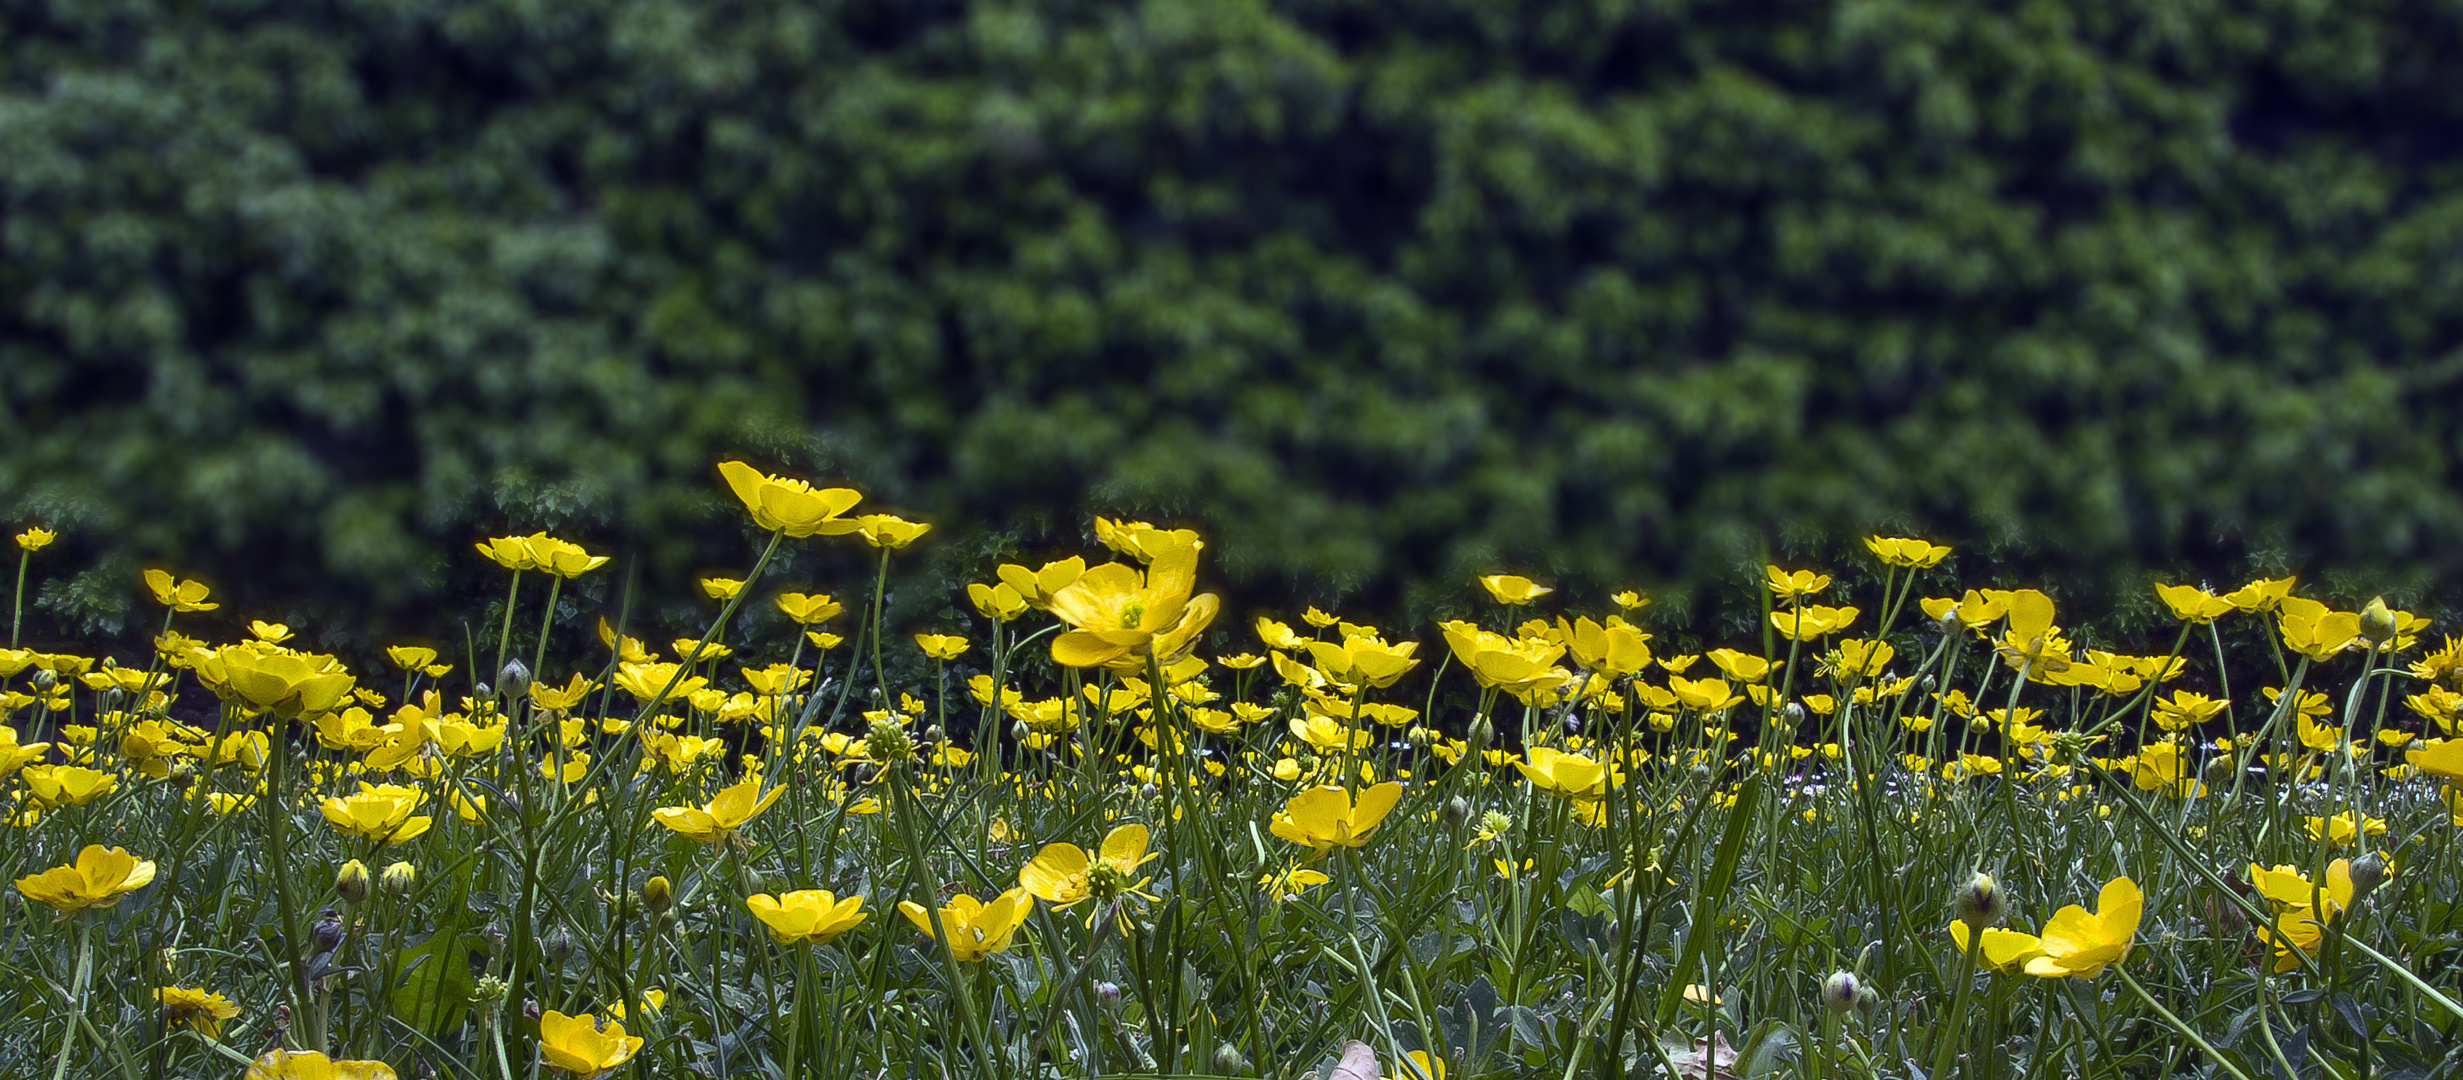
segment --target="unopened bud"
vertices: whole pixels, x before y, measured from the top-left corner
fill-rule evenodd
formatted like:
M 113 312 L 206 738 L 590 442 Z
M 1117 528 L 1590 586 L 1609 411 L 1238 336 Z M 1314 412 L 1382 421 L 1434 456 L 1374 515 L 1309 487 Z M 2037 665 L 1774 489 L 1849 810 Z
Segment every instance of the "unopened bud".
M 49 668 L 38 668 L 30 678 L 33 685 L 38 689 L 47 690 L 54 686 L 58 681 L 58 674 Z
M 1920 690 L 1927 693 L 1932 692 L 1938 685 L 1936 677 L 1932 674 L 1928 673 L 1920 681 Z
M 2400 625 L 2394 613 L 2388 607 L 2381 596 L 2373 598 L 2360 613 L 2360 636 L 2372 645 L 2383 645 L 2393 640 L 2400 629 Z
M 355 904 L 364 902 L 369 894 L 370 883 L 370 871 L 360 860 L 352 859 L 342 864 L 337 870 L 333 887 L 335 892 L 346 901 Z
M 560 965 L 571 956 L 575 948 L 575 944 L 569 933 L 559 926 L 551 929 L 540 940 L 541 951 L 550 963 Z
M 938 723 L 926 727 L 922 734 L 924 743 L 939 743 L 945 739 L 945 730 Z
M 1804 720 L 1807 711 L 1801 702 L 1790 701 L 1784 706 L 1783 713 L 1790 724 L 1800 723 Z
M 1470 754 L 1484 751 L 1492 741 L 1494 734 L 1493 726 L 1484 714 L 1474 718 L 1466 734 L 1466 740 Z
M 408 861 L 397 861 L 384 868 L 379 877 L 379 887 L 389 895 L 400 896 L 408 894 L 414 886 L 416 878 L 416 868 Z
M 640 891 L 643 907 L 653 915 L 664 915 L 674 906 L 673 886 L 667 877 L 660 875 L 647 879 L 643 884 Z
M 2383 884 L 2392 875 L 2385 860 L 2380 853 L 2372 852 L 2350 862 L 2348 869 L 2348 875 L 2353 891 L 2353 901 L 2357 903 Z
M 1024 721 L 1014 722 L 1010 730 L 1012 740 L 1021 745 L 1026 744 L 1032 734 L 1032 730 Z
M 1976 932 L 2000 925 L 2006 916 L 2006 899 L 1990 875 L 1978 871 L 1959 891 L 1954 904 L 1958 919 Z
M 1425 749 L 1435 741 L 1435 733 L 1430 729 L 1423 726 L 1413 726 L 1406 731 L 1405 739 L 1412 747 Z
M 1457 795 L 1449 800 L 1445 809 L 1448 819 L 1457 823 L 1469 821 L 1473 809 L 1472 804 L 1466 797 Z
M 1220 1045 L 1214 1055 L 1214 1066 L 1218 1074 L 1237 1074 L 1246 1071 L 1247 1061 L 1235 1045 L 1227 1042 Z
M 531 672 L 517 657 L 507 661 L 497 674 L 497 684 L 509 698 L 517 698 L 525 694 L 530 686 Z
M 1098 1002 L 1106 1009 L 1117 1009 L 1122 1002 L 1122 990 L 1118 984 L 1108 981 L 1099 981 L 1094 988 Z
M 1825 1009 L 1835 1013 L 1846 1013 L 1857 1007 L 1864 988 L 1856 976 L 1851 972 L 1841 970 L 1833 973 L 1824 981 L 1819 994 L 1820 1002 Z
M 311 939 L 315 952 L 329 952 L 339 945 L 344 935 L 343 922 L 333 908 L 325 908 L 311 925 Z

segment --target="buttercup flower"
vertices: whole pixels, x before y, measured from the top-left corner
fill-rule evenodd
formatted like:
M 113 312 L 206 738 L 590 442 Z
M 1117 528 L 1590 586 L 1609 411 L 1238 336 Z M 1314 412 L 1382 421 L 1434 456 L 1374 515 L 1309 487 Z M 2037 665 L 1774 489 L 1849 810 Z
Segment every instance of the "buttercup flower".
M 913 636 L 917 646 L 929 657 L 936 660 L 947 661 L 956 659 L 966 651 L 969 642 L 963 636 L 919 632 Z
M 220 994 L 202 989 L 163 987 L 156 991 L 158 1002 L 164 1007 L 166 1027 L 186 1027 L 212 1039 L 219 1038 L 223 1023 L 236 1017 L 240 1011 L 239 1007 Z
M 1365 845 L 1402 795 L 1402 784 L 1390 781 L 1367 788 L 1355 796 L 1343 787 L 1331 785 L 1315 786 L 1292 796 L 1268 826 L 1273 834 L 1291 842 L 1308 846 L 1322 854 L 1336 846 L 1357 847 Z
M 2208 623 L 2224 614 L 2236 610 L 2236 606 L 2231 600 L 2213 595 L 2198 587 L 2189 585 L 2157 585 L 2155 590 L 2177 618 L 2185 622 L 2200 624 Z
M 223 698 L 257 712 L 268 712 L 285 719 L 323 714 L 341 705 L 356 684 L 355 678 L 332 656 L 301 653 L 263 642 L 242 642 L 216 650 L 210 658 L 199 661 L 193 668 L 201 681 Z
M 1141 865 L 1159 856 L 1146 851 L 1150 833 L 1144 824 L 1130 823 L 1116 827 L 1104 838 L 1099 859 L 1090 859 L 1086 851 L 1064 841 L 1048 844 L 1019 871 L 1020 886 L 1037 898 L 1064 909 L 1088 898 L 1111 899 L 1136 890 L 1146 883 L 1136 875 Z
M 758 527 L 797 537 L 820 535 L 842 535 L 857 531 L 857 521 L 840 517 L 862 500 L 861 494 L 849 488 L 815 488 L 803 481 L 765 474 L 740 460 L 719 464 L 720 474 L 751 513 Z
M 334 1060 L 318 1052 L 274 1049 L 257 1058 L 248 1067 L 241 1080 L 398 1080 L 396 1072 L 384 1062 L 372 1060 Z
M 826 945 L 840 934 L 862 923 L 869 916 L 861 910 L 862 896 L 849 896 L 842 899 L 827 890 L 798 890 L 777 895 L 757 894 L 747 897 L 747 907 L 768 929 L 776 941 L 784 945 L 809 944 L 815 946 Z
M 1115 666 L 1128 670 L 1142 670 L 1150 657 L 1169 665 L 1188 650 L 1215 615 L 1220 601 L 1212 593 L 1192 596 L 1198 547 L 1190 545 L 1169 548 L 1142 573 L 1127 564 L 1110 563 L 1094 568 L 1052 596 L 1051 613 L 1073 628 L 1054 638 L 1051 652 L 1056 662 L 1073 667 Z
M 1909 538 L 1886 538 L 1876 535 L 1865 538 L 1865 546 L 1885 565 L 1902 568 L 1923 569 L 1935 566 L 1952 551 L 1949 547 L 1933 544 L 1925 540 Z
M 52 543 L 56 538 L 56 532 L 39 527 L 30 527 L 13 537 L 15 542 L 22 552 L 30 553 L 38 551 Z
M 1512 606 L 1527 605 L 1537 598 L 1554 592 L 1552 588 L 1540 585 L 1528 578 L 1518 575 L 1498 574 L 1480 577 L 1478 581 L 1497 603 Z
M 837 615 L 844 607 L 827 594 L 811 594 L 786 592 L 779 594 L 775 601 L 777 607 L 790 621 L 806 626 L 818 625 Z
M 1035 899 L 1022 887 L 1009 889 L 988 903 L 966 894 L 958 894 L 939 910 L 940 922 L 948 929 L 950 949 L 957 960 L 968 962 L 979 961 L 1010 946 L 1015 933 L 1032 909 Z M 912 901 L 902 901 L 898 911 L 928 937 L 934 937 L 933 912 Z
M 929 532 L 933 526 L 926 523 L 908 521 L 891 514 L 872 514 L 856 519 L 855 533 L 870 546 L 880 549 L 897 550 L 906 548 Z
M 677 833 L 705 844 L 714 844 L 732 838 L 736 830 L 766 809 L 782 795 L 784 787 L 773 787 L 765 794 L 761 793 L 761 778 L 751 776 L 723 790 L 699 808 L 686 806 L 657 808 L 652 811 L 653 820 Z
M 1029 606 L 1039 609 L 1048 609 L 1054 596 L 1082 576 L 1087 571 L 1084 559 L 1074 556 L 1045 564 L 1042 568 L 1031 570 L 1019 564 L 1003 564 L 995 571 L 1001 582 L 1015 590 Z
M 158 603 L 182 613 L 216 610 L 221 605 L 207 601 L 210 591 L 207 586 L 192 580 L 174 581 L 172 575 L 160 569 L 147 569 L 142 577 Z
M 1807 570 L 1785 571 L 1774 565 L 1764 567 L 1766 584 L 1776 599 L 1784 603 L 1800 603 L 1804 598 L 1823 591 L 1831 582 L 1831 576 Z
M 628 1035 L 620 1022 L 608 1021 L 603 1024 L 590 1014 L 571 1016 L 550 1009 L 539 1020 L 542 1059 L 549 1068 L 581 1078 L 593 1077 L 616 1068 L 630 1059 L 643 1045 L 645 1039 Z
M 2142 916 L 2143 894 L 2129 877 L 2119 877 L 2106 884 L 2099 894 L 2098 911 L 2092 914 L 2076 904 L 2063 907 L 2046 922 L 2039 937 L 2044 954 L 2028 960 L 2025 971 L 2041 977 L 2095 978 L 2109 965 L 2126 959 Z
M 426 798 L 424 790 L 390 784 L 379 785 L 362 782 L 359 792 L 345 797 L 328 797 L 321 804 L 322 815 L 340 831 L 359 838 L 382 844 L 403 842 L 425 834 L 432 825 L 432 817 L 412 814 Z
M 73 915 L 91 908 L 115 906 L 124 896 L 145 886 L 155 878 L 156 866 L 152 861 L 139 859 L 121 848 L 90 845 L 82 850 L 73 863 L 16 880 L 16 888 L 26 897 L 52 906 L 63 916 Z
M 2307 598 L 2286 596 L 2276 604 L 2279 634 L 2286 647 L 2316 662 L 2329 661 L 2360 637 L 2361 629 L 2359 613 L 2331 611 L 2325 604 Z

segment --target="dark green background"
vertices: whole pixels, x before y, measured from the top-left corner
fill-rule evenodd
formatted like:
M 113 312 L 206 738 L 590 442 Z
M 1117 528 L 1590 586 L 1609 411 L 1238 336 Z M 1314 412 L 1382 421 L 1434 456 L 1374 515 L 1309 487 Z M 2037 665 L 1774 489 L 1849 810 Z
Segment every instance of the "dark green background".
M 106 632 L 136 612 L 135 567 L 157 560 L 215 583 L 235 614 L 292 616 L 330 639 L 427 630 L 502 586 L 467 546 L 485 533 L 547 528 L 626 557 L 648 601 L 681 606 L 692 570 L 742 564 L 749 543 L 710 466 L 723 455 L 856 486 L 942 529 L 913 560 L 912 618 L 995 551 L 1075 548 L 1098 508 L 1202 527 L 1234 616 L 1309 599 L 1408 620 L 1468 603 L 1473 572 L 1521 568 L 1583 596 L 1641 583 L 1698 628 L 1760 549 L 1840 564 L 1846 538 L 1877 528 L 1957 541 L 1969 580 L 2053 581 L 2079 603 L 2138 597 L 2149 576 L 2343 571 L 2327 588 L 2435 604 L 2463 581 L 2463 79 L 2463 6 L 2450 2 L 1647 3 L 1466 0 L 1160 0 L 1151 3 L 736 0 L 0 0 L 0 513 L 67 533 L 37 564 L 47 633 Z M 857 591 L 862 559 L 844 546 L 800 545 L 785 578 Z

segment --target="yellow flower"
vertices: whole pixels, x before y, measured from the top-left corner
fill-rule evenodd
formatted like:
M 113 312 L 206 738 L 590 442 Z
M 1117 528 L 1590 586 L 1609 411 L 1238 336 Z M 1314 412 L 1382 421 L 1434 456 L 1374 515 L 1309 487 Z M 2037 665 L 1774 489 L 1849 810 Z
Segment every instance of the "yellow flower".
M 1287 723 L 1293 736 L 1302 740 L 1319 753 L 1338 753 L 1348 750 L 1364 749 L 1374 740 L 1370 732 L 1353 730 L 1336 718 L 1319 713 L 1303 718 L 1293 718 Z
M 2279 910 L 2321 908 L 2331 917 L 2349 908 L 2355 891 L 2350 875 L 2350 860 L 2339 858 L 2329 864 L 2325 888 L 2314 887 L 2307 877 L 2291 865 L 2279 865 L 2269 869 L 2252 862 L 2249 867 L 2249 877 L 2253 888 L 2275 904 Z
M 1731 679 L 1747 683 L 1757 683 L 1766 677 L 1774 665 L 1771 661 L 1729 648 L 1718 648 L 1702 654 Z
M 1381 1076 L 1379 1080 L 1444 1080 L 1446 1072 L 1443 1060 L 1432 1056 L 1423 1050 L 1412 1050 L 1407 1052 L 1401 1065 L 1393 1076 Z
M 1027 598 L 1012 585 L 1003 582 L 996 584 L 970 583 L 967 587 L 967 594 L 972 605 L 985 616 L 1001 622 L 1013 621 L 1032 608 Z
M 495 537 L 473 545 L 480 554 L 504 568 L 518 572 L 537 569 L 535 556 L 522 537 Z
M 1689 680 L 1679 676 L 1670 676 L 1668 680 L 1670 690 L 1680 704 L 1700 712 L 1714 712 L 1725 709 L 1742 700 L 1741 696 L 1734 694 L 1729 684 L 1723 680 L 1715 678 Z
M 1497 603 L 1512 606 L 1527 605 L 1537 598 L 1554 592 L 1552 588 L 1539 585 L 1530 579 L 1519 575 L 1498 574 L 1479 577 L 1478 581 Z
M 1294 867 L 1283 871 L 1269 871 L 1259 879 L 1260 891 L 1278 902 L 1300 897 L 1310 887 L 1328 882 L 1330 878 L 1319 871 Z
M 652 814 L 657 822 L 675 832 L 702 843 L 717 843 L 732 837 L 737 829 L 765 810 L 781 796 L 784 787 L 772 787 L 765 795 L 760 793 L 761 779 L 754 775 L 721 791 L 702 807 L 677 806 L 653 809 Z
M 641 1008 L 647 1013 L 661 1012 L 668 995 L 663 989 L 651 988 L 642 992 Z M 606 1011 L 612 1019 L 620 1021 L 628 1018 L 630 1012 L 623 1003 L 617 1002 L 606 1005 Z
M 163 987 L 156 991 L 157 1000 L 164 1007 L 166 1027 L 188 1027 L 211 1039 L 219 1038 L 223 1023 L 236 1017 L 240 1011 L 239 1007 L 220 994 L 202 989 Z
M 1186 544 L 1162 552 L 1143 573 L 1123 563 L 1110 563 L 1094 568 L 1052 595 L 1051 612 L 1072 628 L 1055 638 L 1051 651 L 1056 662 L 1073 667 L 1111 666 L 1127 670 L 1143 670 L 1149 657 L 1168 665 L 1187 651 L 1216 614 L 1220 601 L 1212 593 L 1192 596 L 1198 547 Z
M 1305 644 L 1308 652 L 1326 678 L 1347 686 L 1377 688 L 1389 687 L 1419 663 L 1413 656 L 1418 642 L 1404 642 L 1390 645 L 1374 632 L 1345 636 L 1340 642 L 1314 641 Z
M 2264 579 L 2252 582 L 2224 596 L 2225 600 L 2245 613 L 2254 613 L 2272 610 L 2287 597 L 2296 580 L 2293 576 L 2276 579 Z
M 1919 539 L 1905 538 L 1884 538 L 1877 535 L 1866 538 L 1865 545 L 1885 565 L 1904 568 L 1923 569 L 1935 566 L 1951 552 L 1950 548 Z
M 1020 886 L 1034 897 L 1064 909 L 1088 898 L 1110 899 L 1134 892 L 1145 884 L 1136 873 L 1143 864 L 1159 856 L 1147 852 L 1150 831 L 1144 824 L 1130 823 L 1113 828 L 1103 841 L 1099 856 L 1092 858 L 1076 845 L 1063 842 L 1048 844 L 1021 868 L 1019 875 Z
M 2014 973 L 2022 969 L 2033 959 L 2043 954 L 2042 942 L 2036 936 L 2009 929 L 1993 927 L 1982 931 L 1983 965 L 1993 970 L 2005 973 Z M 1952 920 L 1950 932 L 1960 952 L 1964 955 L 1969 949 L 1970 931 L 1964 920 Z
M 2204 624 L 2236 609 L 2235 603 L 2231 600 L 2213 595 L 2196 586 L 2186 585 L 2156 585 L 2156 591 L 2178 620 L 2195 624 Z
M 869 545 L 878 549 L 898 550 L 907 547 L 930 531 L 932 526 L 926 523 L 910 522 L 891 514 L 872 514 L 856 518 L 856 534 Z
M 613 1069 L 629 1060 L 643 1045 L 644 1039 L 628 1035 L 620 1022 L 609 1021 L 602 1025 L 593 1015 L 570 1016 L 550 1009 L 539 1020 L 542 1057 L 549 1068 L 578 1077 L 588 1078 Z
M 250 1063 L 241 1080 L 398 1080 L 396 1072 L 384 1062 L 373 1060 L 334 1060 L 319 1052 L 274 1049 L 267 1052 Z
M 29 795 L 45 806 L 83 806 L 118 790 L 117 777 L 111 773 L 80 766 L 66 765 L 34 765 L 23 768 L 20 774 Z
M 2420 771 L 2450 783 L 2463 784 L 2463 740 L 2443 740 L 2434 745 L 2406 751 L 2406 760 Z
M 723 602 L 735 599 L 740 593 L 744 584 L 743 580 L 721 577 L 698 578 L 698 584 L 707 597 Z
M 171 608 L 175 612 L 196 612 L 216 610 L 220 604 L 207 602 L 210 590 L 204 584 L 191 580 L 174 581 L 170 574 L 160 569 L 147 569 L 142 576 L 158 603 Z
M 2187 798 L 2194 798 L 2203 794 L 2203 786 L 2195 774 L 2194 764 L 2183 751 L 2179 744 L 2167 742 L 2151 742 L 2141 747 L 2136 757 L 2133 769 L 2133 785 L 2139 789 L 2151 792 L 2163 791 Z
M 2178 690 L 2168 699 L 2157 699 L 2152 715 L 2162 730 L 2179 731 L 2218 716 L 2226 706 L 2227 702 L 2185 690 Z
M 216 650 L 210 659 L 200 661 L 193 668 L 201 681 L 223 698 L 258 712 L 270 712 L 283 719 L 324 714 L 339 706 L 355 685 L 355 679 L 334 657 L 296 652 L 262 642 L 242 642 Z
M 287 625 L 278 623 L 269 623 L 262 620 L 251 620 L 248 627 L 252 635 L 259 641 L 269 644 L 278 644 L 287 640 L 294 636 L 293 631 Z
M 90 908 L 115 906 L 123 896 L 148 884 L 155 878 L 156 866 L 152 861 L 139 859 L 121 848 L 90 845 L 81 851 L 73 863 L 16 880 L 16 887 L 25 897 L 51 905 L 64 916 L 76 914 Z
M 948 931 L 952 953 L 960 961 L 975 962 L 1009 948 L 1015 933 L 1032 910 L 1035 899 L 1021 886 L 1008 890 L 986 904 L 967 894 L 954 895 L 938 912 L 940 921 Z M 933 912 L 912 901 L 901 901 L 898 911 L 928 937 L 934 937 Z
M 1356 798 L 1345 788 L 1332 785 L 1318 785 L 1292 796 L 1270 824 L 1270 831 L 1278 837 L 1310 847 L 1322 853 L 1336 846 L 1357 847 L 1365 845 L 1402 795 L 1402 784 L 1390 781 L 1363 790 Z
M 1770 623 L 1779 635 L 1797 641 L 1808 641 L 1840 631 L 1851 625 L 1860 613 L 1859 609 L 1851 606 L 1835 608 L 1809 605 L 1788 611 L 1772 612 L 1769 617 Z
M 1570 681 L 1570 674 L 1554 666 L 1566 651 L 1565 645 L 1534 637 L 1507 637 L 1458 620 L 1440 624 L 1445 637 L 1457 660 L 1470 670 L 1481 685 L 1516 692 L 1554 689 Z
M 2092 914 L 2076 904 L 2064 907 L 2047 920 L 2039 937 L 2044 954 L 2027 961 L 2026 972 L 2041 977 L 2095 978 L 2108 965 L 2126 960 L 2141 920 L 2144 894 L 2126 875 L 2107 883 L 2099 893 L 2098 911 Z
M 1820 592 L 1828 586 L 1832 580 L 1829 575 L 1816 573 L 1808 570 L 1784 571 L 1773 565 L 1765 567 L 1766 585 L 1778 600 L 1788 603 L 1799 603 L 1803 598 Z
M 530 694 L 536 707 L 546 711 L 568 711 L 577 707 L 586 696 L 599 688 L 599 684 L 589 681 L 579 673 L 574 673 L 563 687 L 558 687 L 542 682 L 535 682 L 531 685 Z
M 819 625 L 840 613 L 844 608 L 829 595 L 786 592 L 779 594 L 775 601 L 777 607 L 791 621 L 804 626 Z
M 1920 601 L 1920 608 L 1937 623 L 1954 616 L 1963 628 L 1975 629 L 1997 620 L 2007 614 L 2008 608 L 2005 602 L 1985 595 L 1970 588 L 1961 599 L 1937 598 L 1926 598 Z
M 804 481 L 768 475 L 739 460 L 722 463 L 718 468 L 726 482 L 751 513 L 756 524 L 765 530 L 782 531 L 788 536 L 841 535 L 857 531 L 857 521 L 840 517 L 863 499 L 860 493 L 848 488 L 815 488 Z
M 530 551 L 535 569 L 554 576 L 569 579 L 604 565 L 610 561 L 609 556 L 592 556 L 576 544 L 539 533 L 523 539 L 523 543 Z
M 968 649 L 968 640 L 961 636 L 921 632 L 914 635 L 914 640 L 919 648 L 930 658 L 942 661 L 955 660 Z
M 1627 623 L 1622 617 L 1610 615 L 1604 624 L 1585 617 L 1567 623 L 1561 616 L 1558 621 L 1561 640 L 1578 663 L 1594 672 L 1614 676 L 1636 674 L 1650 663 L 1652 654 L 1648 644 L 1652 636 Z
M 412 814 L 426 798 L 424 790 L 390 784 L 378 785 L 362 782 L 359 792 L 346 797 L 328 797 L 321 803 L 321 812 L 328 822 L 344 833 L 381 844 L 404 842 L 425 834 L 433 824 L 431 817 Z
M 1010 587 L 1030 606 L 1039 609 L 1048 609 L 1055 594 L 1077 580 L 1086 570 L 1085 561 L 1079 557 L 1073 557 L 1048 563 L 1039 569 L 1031 570 L 1019 564 L 1003 564 L 995 570 L 1001 582 Z
M 1526 760 L 1514 761 L 1514 766 L 1535 788 L 1570 799 L 1588 801 L 1604 798 L 1609 778 L 1608 766 L 1585 756 L 1561 752 L 1547 747 L 1532 747 L 1526 753 Z
M 436 662 L 438 654 L 435 649 L 421 646 L 388 646 L 386 652 L 389 660 L 405 672 L 425 667 Z
M 2277 604 L 2279 633 L 2286 647 L 2318 662 L 2330 660 L 2359 638 L 2361 626 L 2359 613 L 2331 611 L 2325 604 L 2307 598 L 2283 597 Z
M 809 944 L 816 946 L 826 945 L 840 934 L 862 923 L 869 916 L 861 910 L 862 896 L 837 897 L 827 890 L 796 890 L 777 895 L 757 894 L 747 897 L 747 907 L 769 930 L 777 942 L 783 945 Z
M 2325 839 L 2334 845 L 2350 845 L 2361 835 L 2375 836 L 2386 834 L 2388 827 L 2384 819 L 2360 814 L 2356 825 L 2354 812 L 2329 817 L 2309 816 L 2304 818 L 2306 832 L 2313 839 Z
M 29 527 L 14 537 L 15 543 L 25 552 L 30 553 L 38 551 L 52 543 L 56 538 L 56 532 L 39 527 Z

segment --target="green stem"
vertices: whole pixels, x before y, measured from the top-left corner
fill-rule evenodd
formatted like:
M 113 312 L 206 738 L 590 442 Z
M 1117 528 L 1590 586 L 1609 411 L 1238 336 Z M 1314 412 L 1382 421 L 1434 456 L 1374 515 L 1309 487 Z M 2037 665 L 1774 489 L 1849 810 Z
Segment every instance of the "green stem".
M 16 648 L 19 643 L 22 614 L 22 604 L 24 588 L 31 552 L 21 549 L 20 563 L 16 574 L 15 598 L 13 606 L 10 648 Z
M 475 673 L 473 677 L 484 677 L 492 683 L 501 682 L 501 674 L 507 657 L 513 614 L 518 598 L 518 588 L 522 570 L 513 570 L 506 601 L 499 638 L 499 648 L 493 670 L 488 673 Z
M 64 1009 L 65 1026 L 52 1080 L 63 1080 L 75 1042 L 91 972 L 90 923 L 81 919 L 78 924 L 78 957 L 74 971 L 70 993 Z
M 2159 1002 L 2123 968 L 2116 965 L 2112 969 L 2137 996 L 2168 1025 L 2188 1039 L 2222 1069 L 2238 1080 L 2253 1080 L 2223 1055 L 2196 1031 L 2168 1010 Z

